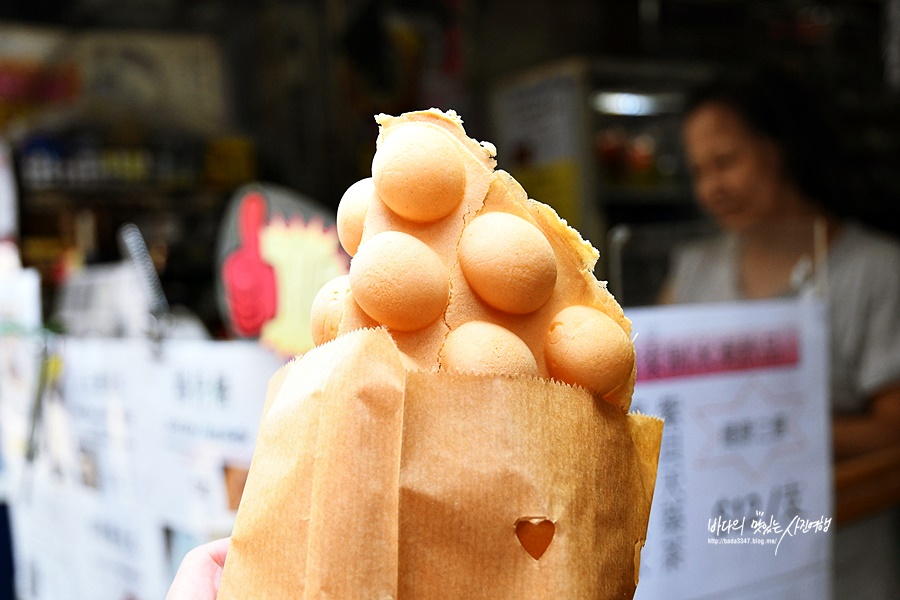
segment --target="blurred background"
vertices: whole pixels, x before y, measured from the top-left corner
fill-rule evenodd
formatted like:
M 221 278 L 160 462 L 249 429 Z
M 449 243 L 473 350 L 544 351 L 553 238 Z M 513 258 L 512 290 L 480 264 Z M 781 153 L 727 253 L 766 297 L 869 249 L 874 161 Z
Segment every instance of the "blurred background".
M 19 185 L 17 233 L 25 263 L 41 269 L 49 311 L 53 282 L 65 277 L 66 265 L 116 258 L 115 231 L 123 222 L 137 221 L 151 248 L 169 300 L 192 309 L 216 336 L 223 333 L 214 298 L 213 241 L 228 197 L 241 183 L 257 180 L 284 185 L 333 210 L 346 187 L 369 173 L 377 129 L 372 115 L 432 107 L 457 110 L 471 136 L 498 144 L 500 166 L 520 178 L 535 198 L 553 205 L 602 249 L 604 232 L 619 222 L 679 220 L 696 216 L 678 144 L 680 95 L 718 65 L 771 60 L 818 86 L 847 147 L 846 170 L 855 177 L 858 211 L 881 228 L 898 229 L 895 213 L 900 195 L 900 102 L 900 6 L 889 0 L 731 2 L 698 0 L 537 1 L 391 0 L 324 1 L 130 0 L 4 0 L 0 5 L 0 129 L 8 141 Z
M 0 498 L 17 507 L 12 546 L 23 565 L 15 574 L 20 599 L 160 597 L 187 548 L 229 532 L 248 468 L 268 376 L 290 355 L 309 349 L 307 314 L 316 289 L 348 268 L 333 228 L 337 205 L 350 185 L 370 175 L 378 128 L 373 116 L 435 107 L 460 113 L 469 136 L 496 144 L 499 168 L 512 172 L 533 198 L 552 206 L 602 252 L 596 271 L 627 309 L 657 303 L 670 251 L 689 236 L 713 228 L 696 203 L 680 135 L 689 92 L 723 70 L 773 64 L 808 85 L 841 144 L 840 168 L 853 217 L 895 240 L 900 230 L 900 0 L 296 0 L 0 0 L 0 428 L 6 464 L 0 463 Z M 810 371 L 796 369 L 812 413 L 791 413 L 797 427 L 816 422 L 815 487 L 805 468 L 784 464 L 747 496 L 797 510 L 801 487 L 809 507 L 834 515 L 823 343 Z M 846 471 L 837 479 L 855 490 L 851 504 L 838 502 L 835 518 L 844 524 L 889 509 L 896 519 L 882 537 L 897 550 L 900 452 Z M 707 515 L 735 516 L 752 507 L 728 489 L 689 531 L 703 536 Z M 667 388 L 658 401 L 640 397 L 646 410 L 669 411 L 676 441 L 691 437 L 678 427 L 679 404 Z M 816 584 L 828 585 L 828 550 L 810 549 Z M 12 591 L 11 559 L 0 552 L 0 599 Z M 764 417 L 740 413 L 747 445 L 776 443 L 748 434 Z M 661 470 L 676 484 L 690 462 L 682 457 Z M 71 562 L 57 540 L 85 548 L 83 563 Z M 752 343 L 760 322 L 753 314 L 738 321 Z M 682 523 L 666 540 L 666 559 L 681 556 L 668 545 L 689 529 Z M 775 597 L 754 583 L 739 598 Z M 766 565 L 746 568 L 762 581 L 773 574 Z M 125 259 L 139 265 L 138 275 L 116 269 Z M 661 499 L 686 505 L 673 487 Z M 778 419 L 777 437 L 795 433 Z M 66 589 L 80 569 L 79 593 Z M 787 583 L 783 597 L 824 597 L 792 592 Z M 771 329 L 779 335 L 783 322 L 777 311 Z M 684 416 L 696 396 L 684 391 Z M 159 346 L 165 337 L 192 342 Z M 256 247 L 265 229 L 267 249 Z M 690 313 L 703 326 L 705 314 Z

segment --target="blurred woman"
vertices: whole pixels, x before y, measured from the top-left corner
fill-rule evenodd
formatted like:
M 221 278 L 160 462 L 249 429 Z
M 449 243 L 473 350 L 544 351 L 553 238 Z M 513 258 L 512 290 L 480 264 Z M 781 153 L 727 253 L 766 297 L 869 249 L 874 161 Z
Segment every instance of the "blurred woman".
M 697 93 L 684 116 L 682 134 L 696 199 L 722 230 L 721 236 L 688 245 L 676 253 L 664 302 L 726 301 L 795 295 L 810 280 L 813 247 L 826 251 L 827 293 L 831 346 L 831 398 L 833 413 L 833 451 L 838 460 L 900 445 L 900 243 L 847 217 L 852 200 L 841 184 L 842 167 L 827 125 L 820 115 L 821 102 L 794 81 L 775 71 L 719 80 Z M 835 540 L 835 598 L 899 598 L 896 511 L 865 519 L 840 528 Z

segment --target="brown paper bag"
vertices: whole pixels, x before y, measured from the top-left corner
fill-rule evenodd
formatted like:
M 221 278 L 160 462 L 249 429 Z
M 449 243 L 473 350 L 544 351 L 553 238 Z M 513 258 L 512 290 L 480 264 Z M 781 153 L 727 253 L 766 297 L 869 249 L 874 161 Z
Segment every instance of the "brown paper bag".
M 219 599 L 541 598 L 632 598 L 653 493 L 662 422 L 652 417 L 626 414 L 584 391 L 543 379 L 494 377 L 436 372 L 406 372 L 390 335 L 385 330 L 359 330 L 316 348 L 288 365 L 273 378 L 251 468 L 239 510 L 219 594 Z

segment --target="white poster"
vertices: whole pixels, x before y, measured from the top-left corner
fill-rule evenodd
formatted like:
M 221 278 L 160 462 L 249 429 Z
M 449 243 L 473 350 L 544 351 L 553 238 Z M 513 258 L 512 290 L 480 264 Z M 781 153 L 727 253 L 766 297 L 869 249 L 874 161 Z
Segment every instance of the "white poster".
M 201 340 L 175 340 L 158 343 L 142 339 L 61 338 L 52 345 L 57 357 L 51 359 L 37 420 L 34 460 L 26 465 L 10 497 L 18 595 L 23 600 L 147 600 L 163 597 L 186 550 L 208 539 L 228 535 L 252 455 L 269 377 L 283 364 L 280 358 L 252 342 L 216 342 Z
M 81 576 L 82 556 L 75 532 L 78 528 L 79 507 L 72 497 L 72 482 L 63 478 L 51 461 L 42 459 L 32 463 L 28 463 L 14 493 L 10 495 L 10 521 L 13 550 L 16 596 L 21 600 L 68 600 L 81 597 Z
M 550 205 L 569 223 L 597 244 L 602 237 L 593 189 L 590 140 L 586 132 L 590 129 L 585 98 L 585 84 L 588 67 L 582 60 L 572 60 L 538 69 L 503 82 L 491 95 L 491 114 L 494 125 L 493 138 L 497 145 L 499 167 L 511 173 L 532 198 Z
M 702 598 L 820 600 L 830 598 L 830 565 L 833 518 L 825 308 L 815 300 L 793 300 L 633 309 L 626 312 L 634 325 L 638 363 L 633 409 L 665 418 L 655 494 L 636 596 L 640 600 Z
M 61 347 L 55 338 L 22 337 L 46 345 L 46 356 L 33 356 L 42 367 L 33 373 L 34 382 L 22 428 L 20 441 L 21 448 L 4 446 L 5 459 L 17 466 L 15 477 L 11 477 L 8 496 L 17 597 L 23 600 L 59 600 L 80 596 L 82 568 L 80 552 L 71 552 L 72 548 L 82 548 L 76 535 L 80 510 L 73 494 L 76 484 L 73 456 L 74 440 L 70 421 L 64 407 L 61 377 Z
M 0 335 L 0 501 L 5 501 L 8 490 L 12 488 L 20 475 L 28 441 L 31 418 L 37 392 L 44 340 L 37 335 Z
M 229 534 L 252 456 L 269 379 L 284 362 L 281 358 L 252 341 L 213 342 L 196 340 L 178 340 L 155 347 L 148 344 L 146 362 L 153 365 L 152 379 L 134 393 L 142 408 L 136 436 L 139 468 L 144 477 L 143 497 L 152 512 L 166 547 L 167 574 L 171 577 L 185 552 L 196 544 Z
M 18 475 L 25 450 L 31 413 L 36 393 L 43 341 L 40 336 L 41 316 L 41 294 L 39 273 L 33 269 L 19 269 L 0 274 L 0 502 L 5 501 L 7 490 Z
M 494 95 L 492 108 L 496 126 L 497 147 L 500 158 L 508 160 L 510 165 L 517 166 L 535 164 L 541 165 L 567 160 L 576 160 L 581 145 L 580 120 L 582 98 L 579 78 L 576 69 L 561 69 L 555 73 L 546 73 L 544 77 L 523 78 L 499 89 Z
M 164 541 L 146 503 L 130 498 L 117 497 L 78 486 L 69 497 L 77 508 L 72 523 L 74 538 L 78 541 L 81 582 L 80 594 L 77 598 L 103 600 L 152 600 L 164 597 L 170 581 L 165 562 Z M 70 595 L 69 600 L 77 597 Z
M 146 341 L 66 338 L 63 354 L 63 396 L 74 443 L 75 486 L 72 497 L 79 511 L 75 518 L 77 538 L 82 558 L 82 597 L 115 600 L 130 598 L 141 600 L 161 597 L 165 593 L 162 537 L 158 535 L 144 491 L 144 474 L 137 469 L 135 425 L 144 409 L 139 395 L 147 386 L 152 363 L 147 360 Z

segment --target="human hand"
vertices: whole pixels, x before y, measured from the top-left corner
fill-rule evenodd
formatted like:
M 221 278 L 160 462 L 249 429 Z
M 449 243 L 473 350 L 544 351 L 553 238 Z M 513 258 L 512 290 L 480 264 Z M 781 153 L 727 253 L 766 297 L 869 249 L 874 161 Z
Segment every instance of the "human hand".
M 224 538 L 198 546 L 187 553 L 184 557 L 168 592 L 165 600 L 216 600 L 230 539 Z

